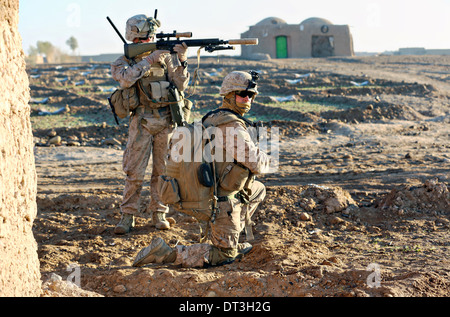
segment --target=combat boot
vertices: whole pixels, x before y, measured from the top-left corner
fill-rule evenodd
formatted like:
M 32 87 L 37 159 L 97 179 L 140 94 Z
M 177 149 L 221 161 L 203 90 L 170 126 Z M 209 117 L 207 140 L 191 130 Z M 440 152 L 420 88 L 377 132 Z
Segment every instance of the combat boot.
M 168 246 L 162 238 L 158 237 L 152 240 L 149 246 L 142 249 L 137 255 L 132 266 L 137 267 L 142 266 L 146 264 L 153 263 L 159 263 L 157 264 L 166 263 L 173 263 L 176 259 L 177 252 Z
M 170 224 L 168 220 L 166 218 L 166 213 L 164 212 L 158 212 L 154 211 L 152 214 L 152 222 L 155 227 L 160 230 L 166 230 L 170 228 Z
M 135 222 L 134 215 L 130 214 L 127 214 L 123 213 L 119 222 L 116 226 L 114 230 L 114 234 L 122 235 L 130 232 L 133 227 L 135 226 Z
M 237 247 L 237 251 L 239 255 L 244 255 L 248 253 L 252 250 L 253 246 L 249 243 L 247 242 L 243 242 L 245 243 L 238 243 Z

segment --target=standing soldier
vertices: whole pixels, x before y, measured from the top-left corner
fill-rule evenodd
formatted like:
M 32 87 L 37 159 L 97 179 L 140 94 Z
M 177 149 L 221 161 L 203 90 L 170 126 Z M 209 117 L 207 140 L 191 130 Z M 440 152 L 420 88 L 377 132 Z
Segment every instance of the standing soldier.
M 126 175 L 123 199 L 120 206 L 121 218 L 114 230 L 115 234 L 124 234 L 129 232 L 134 225 L 135 217 L 139 211 L 140 199 L 145 173 L 151 153 L 152 155 L 152 172 L 150 184 L 151 201 L 146 210 L 152 214 L 152 221 L 157 229 L 167 229 L 171 227 L 166 217 L 169 208 L 160 202 L 156 187 L 158 177 L 163 171 L 169 136 L 173 129 L 170 110 L 167 102 L 167 87 L 172 83 L 181 93 L 187 88 L 189 81 L 189 73 L 187 69 L 187 47 L 184 43 L 174 47 L 178 60 L 171 57 L 168 51 L 158 50 L 140 55 L 129 61 L 124 55 L 111 64 L 112 78 L 120 83 L 122 94 L 132 105 L 134 100 L 135 107 L 129 107 L 132 112 L 129 124 L 128 139 L 126 148 L 123 157 L 123 169 Z M 145 43 L 153 41 L 157 28 L 161 26 L 159 20 L 145 15 L 136 15 L 127 20 L 126 27 L 126 39 L 134 43 Z
M 257 74 L 252 72 L 233 71 L 224 78 L 220 92 L 223 97 L 222 106 L 206 115 L 203 119 L 203 123 L 206 128 L 215 127 L 221 130 L 224 140 L 215 145 L 222 148 L 223 158 L 231 154 L 233 159 L 225 162 L 215 162 L 219 182 L 218 193 L 218 210 L 214 222 L 210 223 L 211 228 L 210 239 L 212 244 L 202 243 L 186 246 L 178 245 L 172 249 L 159 237 L 153 239 L 149 246 L 142 249 L 136 256 L 133 266 L 140 266 L 150 263 L 171 263 L 185 267 L 197 267 L 221 265 L 230 263 L 240 256 L 250 251 L 252 247 L 249 242 L 239 243 L 240 234 L 245 228 L 246 232 L 250 237 L 251 218 L 257 207 L 263 200 L 266 194 L 265 187 L 262 183 L 254 180 L 253 175 L 269 172 L 270 157 L 258 148 L 251 138 L 247 124 L 248 120 L 242 118 L 250 109 L 253 101 L 258 91 L 256 85 Z M 227 133 L 233 129 L 233 133 Z

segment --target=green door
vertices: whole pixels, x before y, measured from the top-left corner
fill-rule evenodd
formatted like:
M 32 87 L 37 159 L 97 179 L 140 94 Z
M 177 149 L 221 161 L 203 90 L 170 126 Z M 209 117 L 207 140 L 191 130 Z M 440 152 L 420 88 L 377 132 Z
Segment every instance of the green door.
M 276 57 L 279 58 L 286 58 L 288 57 L 287 42 L 287 37 L 285 36 L 278 36 L 276 39 Z

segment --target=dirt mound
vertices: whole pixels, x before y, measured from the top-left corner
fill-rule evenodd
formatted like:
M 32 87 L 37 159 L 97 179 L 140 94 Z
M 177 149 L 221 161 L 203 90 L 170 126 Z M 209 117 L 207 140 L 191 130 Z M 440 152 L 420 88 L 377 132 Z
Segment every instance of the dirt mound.
M 41 297 L 104 297 L 96 292 L 92 292 L 81 289 L 78 285 L 73 282 L 66 281 L 62 279 L 62 277 L 56 274 L 51 274 L 48 280 L 45 281 L 42 285 L 42 292 Z
M 356 202 L 352 198 L 349 193 L 339 187 L 328 187 L 316 185 L 311 185 L 307 186 L 280 186 L 268 187 L 267 190 L 270 194 L 267 199 L 263 202 L 262 206 L 267 207 L 261 209 L 269 209 L 278 206 L 283 206 L 286 215 L 292 212 L 293 215 L 302 213 L 302 211 L 307 212 L 322 213 L 329 214 L 341 211 L 352 205 L 356 205 Z M 276 213 L 271 215 L 271 221 L 275 217 Z M 301 220 L 295 218 L 291 220 Z
M 263 124 L 269 128 L 273 127 L 277 127 L 279 132 L 280 137 L 287 138 L 292 138 L 304 135 L 319 133 L 322 129 L 318 124 L 314 123 L 301 122 L 291 121 L 273 120 Z
M 35 129 L 33 133 L 35 140 L 37 146 L 50 146 L 51 144 L 50 140 L 54 139 L 56 137 L 61 137 L 60 142 L 54 145 L 59 146 L 61 145 L 66 146 L 82 146 L 105 147 L 113 147 L 121 149 L 125 147 L 128 135 L 128 125 L 112 126 L 104 124 L 99 124 L 86 127 L 69 128 L 65 127 L 57 128 L 39 129 Z
M 391 192 L 377 202 L 379 208 L 386 209 L 391 212 L 395 212 L 400 215 L 404 213 L 414 214 L 417 213 L 426 213 L 436 215 L 450 215 L 450 196 L 449 185 L 438 181 L 438 179 L 432 179 L 427 181 L 421 186 L 417 186 L 405 185 L 399 188 L 393 188 Z
M 336 119 L 345 122 L 355 123 L 364 122 L 369 122 L 391 120 L 419 120 L 424 119 L 422 115 L 410 107 L 405 105 L 395 105 L 383 103 L 380 104 L 364 102 L 357 102 L 361 106 L 350 109 L 338 111 L 327 111 L 322 113 L 321 116 L 326 119 Z

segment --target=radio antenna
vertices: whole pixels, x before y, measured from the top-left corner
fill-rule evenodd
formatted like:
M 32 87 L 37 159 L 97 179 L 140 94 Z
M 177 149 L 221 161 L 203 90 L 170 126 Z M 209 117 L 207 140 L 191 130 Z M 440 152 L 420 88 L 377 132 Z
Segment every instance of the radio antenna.
M 127 44 L 126 40 L 123 37 L 114 24 L 108 16 L 107 19 L 113 28 L 119 36 L 120 37 L 124 44 Z

